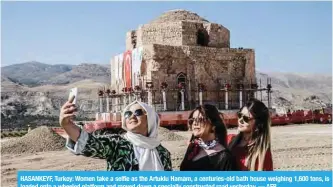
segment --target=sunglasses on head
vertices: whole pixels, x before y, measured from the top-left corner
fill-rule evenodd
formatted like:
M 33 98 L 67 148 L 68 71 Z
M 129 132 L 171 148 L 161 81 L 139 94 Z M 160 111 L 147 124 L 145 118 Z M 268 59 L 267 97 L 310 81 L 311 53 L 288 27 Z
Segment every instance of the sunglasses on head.
M 253 118 L 246 116 L 240 112 L 237 113 L 239 119 L 243 119 L 243 121 L 247 123 L 252 119 L 253 119 Z
M 144 110 L 140 109 L 135 110 L 134 112 L 130 111 L 126 111 L 124 114 L 124 118 L 127 119 L 131 117 L 133 115 L 137 117 L 141 116 L 145 114 Z
M 207 118 L 199 117 L 201 118 L 189 118 L 188 121 L 189 125 L 192 125 L 193 123 L 194 122 L 199 123 L 203 123 L 207 121 Z

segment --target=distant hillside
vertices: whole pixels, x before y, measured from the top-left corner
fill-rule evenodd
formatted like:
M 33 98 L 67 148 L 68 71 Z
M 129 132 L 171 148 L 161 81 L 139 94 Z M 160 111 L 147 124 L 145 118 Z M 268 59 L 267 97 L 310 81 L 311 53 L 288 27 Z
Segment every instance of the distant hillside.
M 53 85 L 61 85 L 68 84 L 83 80 L 89 79 L 101 82 L 110 82 L 110 69 L 106 66 L 94 64 L 81 64 L 76 66 L 74 65 L 50 65 L 38 62 L 28 62 L 26 63 L 18 64 L 2 67 L 2 75 L 8 79 L 16 83 L 24 84 L 31 87 L 50 84 Z
M 266 86 L 267 78 L 271 78 L 272 88 L 273 91 L 272 96 L 273 102 L 273 106 L 278 107 L 285 107 L 293 109 L 300 109 L 305 108 L 309 109 L 324 106 L 328 103 L 332 103 L 332 76 L 328 75 L 311 74 L 305 75 L 306 74 L 288 73 L 270 73 L 269 74 L 257 72 L 257 79 L 262 81 Z M 268 94 L 264 94 L 265 97 Z
M 75 67 L 74 65 L 72 70 L 58 75 L 53 77 L 46 81 L 47 84 L 67 84 L 88 79 L 100 82 L 109 83 L 110 83 L 111 79 L 111 77 L 110 68 L 105 67 L 105 66 L 94 64 L 81 64 L 76 66 Z
M 2 76 L 4 76 L 12 80 L 12 81 L 30 86 L 34 86 L 44 84 L 46 83 L 44 82 L 55 76 L 67 72 L 73 69 L 71 65 L 52 65 L 44 64 L 39 62 L 31 61 L 33 62 L 21 63 L 23 64 L 18 64 L 2 67 L 1 70 Z
M 25 86 L 15 88 L 8 86 L 4 89 L 2 89 L 1 98 L 1 120 L 2 128 L 24 127 L 28 124 L 39 125 L 57 125 L 60 107 L 67 101 L 69 93 L 69 89 L 77 86 L 79 91 L 78 96 L 78 104 L 79 112 L 77 115 L 77 120 L 89 120 L 93 119 L 96 111 L 98 111 L 98 107 L 97 90 L 109 85 L 102 83 L 91 80 L 83 80 L 71 84 L 61 85 L 44 85 L 30 88 Z
M 1 90 L 12 92 L 14 92 L 20 90 L 24 90 L 25 88 L 23 84 L 19 83 L 17 83 L 11 79 L 2 75 L 1 78 Z

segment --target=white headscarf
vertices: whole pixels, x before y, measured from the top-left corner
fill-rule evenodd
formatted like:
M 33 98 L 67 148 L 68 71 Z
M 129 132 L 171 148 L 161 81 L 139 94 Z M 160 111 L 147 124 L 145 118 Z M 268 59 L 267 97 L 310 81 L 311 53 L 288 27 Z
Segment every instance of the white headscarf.
M 128 111 L 131 105 L 138 103 L 147 113 L 148 133 L 148 137 L 140 134 L 130 132 L 126 126 L 126 119 L 122 118 L 122 128 L 126 130 L 125 138 L 133 144 L 135 155 L 139 162 L 139 169 L 140 171 L 144 170 L 149 171 L 163 171 L 164 169 L 163 165 L 161 161 L 158 153 L 156 147 L 160 145 L 160 141 L 157 139 L 158 133 L 158 129 L 160 121 L 158 115 L 153 108 L 146 104 L 139 101 L 135 101 L 130 104 L 125 108 L 123 112 L 124 117 L 124 112 Z

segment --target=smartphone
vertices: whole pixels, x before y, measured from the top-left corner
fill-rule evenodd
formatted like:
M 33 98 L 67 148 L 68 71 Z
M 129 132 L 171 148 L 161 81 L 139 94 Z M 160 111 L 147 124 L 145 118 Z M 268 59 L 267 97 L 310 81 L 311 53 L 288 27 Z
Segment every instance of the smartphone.
M 73 95 L 74 97 L 74 99 L 72 103 L 75 104 L 76 104 L 77 98 L 78 90 L 76 87 L 71 89 L 70 90 L 68 101 Z

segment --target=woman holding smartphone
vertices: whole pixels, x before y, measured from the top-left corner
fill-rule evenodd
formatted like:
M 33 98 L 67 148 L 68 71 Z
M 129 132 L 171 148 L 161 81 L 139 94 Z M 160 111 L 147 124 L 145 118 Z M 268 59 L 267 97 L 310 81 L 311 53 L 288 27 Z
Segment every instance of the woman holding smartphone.
M 169 151 L 161 145 L 157 138 L 159 122 L 159 117 L 153 108 L 142 102 L 136 101 L 128 105 L 124 110 L 122 118 L 122 128 L 127 131 L 124 136 L 116 134 L 97 135 L 86 131 L 81 127 L 75 124 L 71 119 L 75 114 L 76 108 L 71 99 L 71 100 L 64 104 L 61 109 L 59 121 L 61 125 L 67 133 L 68 137 L 66 147 L 75 154 L 90 157 L 104 159 L 106 160 L 108 171 L 155 171 L 172 170 L 171 157 Z

